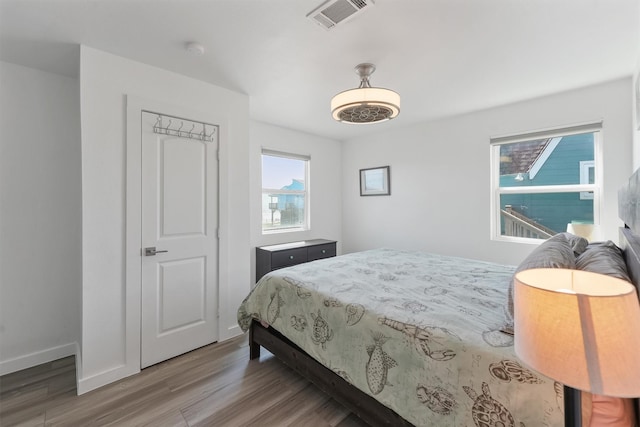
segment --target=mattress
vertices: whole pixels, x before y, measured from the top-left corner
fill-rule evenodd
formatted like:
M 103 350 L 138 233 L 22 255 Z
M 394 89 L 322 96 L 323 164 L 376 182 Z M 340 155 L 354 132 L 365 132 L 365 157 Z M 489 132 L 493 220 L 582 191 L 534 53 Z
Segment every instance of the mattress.
M 515 356 L 512 337 L 499 331 L 503 324 L 507 289 L 515 267 L 415 251 L 377 249 L 307 263 L 272 272 L 263 277 L 238 309 L 239 325 L 246 331 L 252 319 L 256 319 L 280 332 L 318 361 L 416 426 L 548 426 L 563 425 L 561 386 L 522 366 Z

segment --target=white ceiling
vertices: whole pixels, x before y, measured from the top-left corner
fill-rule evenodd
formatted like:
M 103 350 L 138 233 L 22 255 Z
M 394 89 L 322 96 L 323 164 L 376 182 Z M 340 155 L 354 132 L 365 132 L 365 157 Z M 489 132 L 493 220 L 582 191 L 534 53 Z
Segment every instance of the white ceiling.
M 70 76 L 78 76 L 78 43 L 249 94 L 254 119 L 337 139 L 345 139 L 432 119 L 514 102 L 631 75 L 640 56 L 640 2 L 636 0 L 376 0 L 374 7 L 329 32 L 304 17 L 324 0 L 0 0 L 0 59 Z M 401 116 L 390 122 L 360 126 L 334 123 L 328 109 L 332 95 L 360 84 L 353 67 L 362 62 L 373 62 L 378 68 L 371 78 L 371 85 L 392 88 L 402 96 Z M 205 46 L 205 56 L 198 57 L 187 54 L 184 43 L 195 40 Z

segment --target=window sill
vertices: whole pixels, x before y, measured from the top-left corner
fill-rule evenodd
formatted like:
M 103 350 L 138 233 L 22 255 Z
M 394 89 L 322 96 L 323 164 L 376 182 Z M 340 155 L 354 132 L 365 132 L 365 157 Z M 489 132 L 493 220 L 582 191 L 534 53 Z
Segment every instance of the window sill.
M 269 235 L 285 233 L 301 232 L 308 231 L 311 229 L 309 228 L 299 227 L 297 228 L 288 228 L 269 230 L 262 230 L 262 235 Z

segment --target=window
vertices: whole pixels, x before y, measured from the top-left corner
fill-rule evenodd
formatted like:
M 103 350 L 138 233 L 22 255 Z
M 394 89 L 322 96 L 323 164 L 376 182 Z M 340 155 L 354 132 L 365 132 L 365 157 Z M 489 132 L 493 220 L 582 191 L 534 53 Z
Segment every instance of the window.
M 580 184 L 594 184 L 595 182 L 594 169 L 595 171 L 595 164 L 593 160 L 589 161 L 580 161 Z M 580 200 L 593 200 L 593 192 L 580 192 Z
M 310 157 L 301 155 L 284 153 L 263 149 L 262 154 L 262 229 L 263 233 L 286 231 L 305 230 L 309 228 L 309 215 L 308 211 L 309 201 L 309 169 Z
M 565 231 L 569 223 L 594 224 L 599 223 L 599 203 L 600 179 L 599 160 L 601 123 L 577 126 L 549 132 L 539 132 L 491 139 L 492 185 L 492 234 L 494 238 L 502 240 L 545 239 L 556 233 Z

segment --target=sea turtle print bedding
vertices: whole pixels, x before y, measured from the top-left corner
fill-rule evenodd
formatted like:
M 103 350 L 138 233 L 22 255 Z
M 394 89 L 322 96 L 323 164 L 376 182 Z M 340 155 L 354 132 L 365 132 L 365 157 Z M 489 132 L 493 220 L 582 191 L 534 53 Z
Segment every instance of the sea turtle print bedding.
M 503 323 L 507 288 L 516 267 L 420 252 L 377 249 L 307 263 L 272 272 L 262 278 L 238 310 L 239 325 L 246 332 L 253 318 L 276 329 L 318 361 L 358 388 L 392 409 L 416 426 L 538 427 L 563 425 L 562 397 L 557 395 L 553 381 L 524 367 L 515 356 L 512 337 L 499 331 Z

